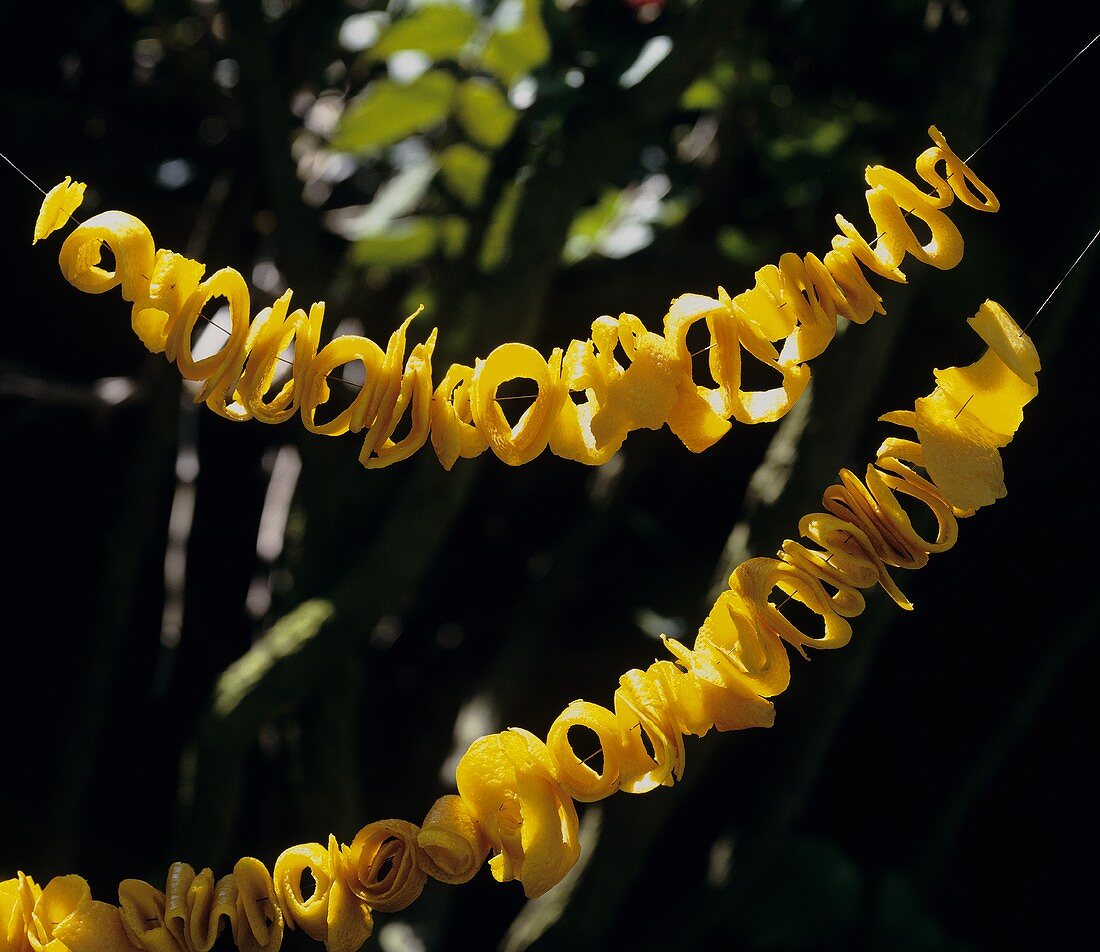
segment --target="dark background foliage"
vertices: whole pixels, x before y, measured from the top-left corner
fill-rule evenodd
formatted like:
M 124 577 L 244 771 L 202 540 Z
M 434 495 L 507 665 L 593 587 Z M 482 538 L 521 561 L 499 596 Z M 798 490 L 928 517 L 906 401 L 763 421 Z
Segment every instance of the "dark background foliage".
M 129 330 L 124 303 L 79 295 L 58 276 L 54 243 L 29 247 L 39 196 L 13 172 L 0 170 L 6 296 L 0 374 L 6 564 L 1 676 L 6 710 L 0 793 L 0 875 L 84 873 L 101 899 L 125 876 L 159 881 L 172 858 L 224 870 L 241 853 L 272 861 L 282 848 L 390 815 L 416 820 L 445 788 L 440 769 L 464 734 L 520 724 L 540 733 L 572 697 L 608 702 L 618 674 L 655 656 L 654 632 L 697 627 L 730 558 L 773 552 L 843 465 L 861 469 L 885 432 L 874 417 L 929 390 L 931 368 L 970 361 L 979 350 L 964 321 L 988 295 L 1026 320 L 1072 262 L 1100 219 L 1094 146 L 1100 49 L 1094 48 L 979 154 L 974 166 L 1004 201 L 997 217 L 957 211 L 968 253 L 952 273 L 910 265 L 910 285 L 882 287 L 888 314 L 841 336 L 817 362 L 805 425 L 737 427 L 706 455 L 689 455 L 668 431 L 634 433 L 616 463 L 597 472 L 547 455 L 517 471 L 486 458 L 444 474 L 430 453 L 381 473 L 358 468 L 356 440 L 311 437 L 298 426 L 234 425 L 191 407 L 174 368 L 147 354 Z M 455 53 L 437 71 L 500 90 L 528 72 L 498 129 L 432 121 L 397 148 L 346 141 L 351 159 L 326 147 L 344 101 L 385 78 L 384 58 L 349 49 L 347 18 L 384 10 L 386 4 L 337 0 L 103 1 L 0 5 L 2 149 L 47 187 L 67 173 L 90 183 L 89 209 L 124 208 L 144 218 L 161 244 L 252 275 L 260 305 L 289 282 L 299 302 L 325 297 L 331 321 L 384 340 L 413 302 L 429 303 L 413 339 L 441 327 L 440 365 L 518 338 L 547 349 L 585 335 L 594 316 L 631 310 L 655 327 L 674 294 L 749 287 L 753 271 L 786 250 L 824 252 L 838 211 L 864 225 L 862 167 L 873 161 L 908 170 L 934 121 L 966 155 L 1097 32 L 1092 6 L 1037 2 L 679 2 L 642 10 L 615 0 L 542 5 L 550 51 L 514 68 Z M 376 917 L 383 949 L 811 948 L 954 949 L 1090 945 L 1098 843 L 1094 759 L 1097 599 L 1092 562 L 1096 249 L 1032 328 L 1044 362 L 1040 393 L 1005 459 L 1009 497 L 962 524 L 959 545 L 901 583 L 918 607 L 908 615 L 874 594 L 848 649 L 797 663 L 774 730 L 692 740 L 683 784 L 587 810 L 587 863 L 573 892 L 525 910 L 521 889 L 481 876 L 460 890 L 434 885 L 404 914 Z M 467 204 L 437 177 L 370 233 L 340 234 L 332 210 L 365 205 L 397 174 L 475 136 L 488 178 Z M 217 703 L 274 624 L 303 636 L 300 650 L 274 660 L 228 712 Z M 669 55 L 631 89 L 618 78 L 653 36 L 671 37 Z M 314 599 L 332 607 L 327 622 L 309 623 Z M 284 519 L 276 503 L 296 488 Z

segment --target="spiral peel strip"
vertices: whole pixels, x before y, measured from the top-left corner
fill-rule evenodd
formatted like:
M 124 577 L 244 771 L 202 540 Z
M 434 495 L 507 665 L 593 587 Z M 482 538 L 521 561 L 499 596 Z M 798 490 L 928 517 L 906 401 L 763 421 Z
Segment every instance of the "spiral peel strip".
M 801 541 L 786 540 L 775 558 L 751 558 L 736 568 L 690 646 L 665 637 L 671 657 L 622 675 L 610 708 L 575 699 L 552 724 L 545 740 L 516 727 L 475 740 L 456 766 L 457 793 L 438 798 L 419 827 L 404 820 L 376 820 L 343 845 L 334 837 L 284 850 L 270 873 L 260 860 L 244 857 L 226 877 L 174 862 L 162 890 L 136 879 L 120 883 L 117 906 L 96 901 L 80 876 L 58 876 L 43 888 L 23 873 L 0 883 L 0 952 L 207 952 L 226 930 L 242 951 L 277 952 L 286 928 L 299 929 L 334 952 L 353 952 L 372 934 L 374 911 L 399 911 L 417 899 L 429 877 L 451 884 L 467 882 L 486 861 L 497 881 L 519 880 L 527 897 L 541 897 L 567 874 L 580 856 L 576 802 L 595 802 L 620 790 L 637 794 L 675 783 L 685 771 L 685 736 L 773 724 L 773 701 L 791 681 L 789 646 L 800 654 L 847 645 L 868 588 L 880 585 L 902 608 L 912 608 L 890 571 L 920 567 L 956 542 L 959 519 L 1005 495 L 1000 450 L 1012 439 L 1037 388 L 1038 357 L 1032 343 L 1000 305 L 988 300 L 969 322 L 988 348 L 974 364 L 935 371 L 937 387 L 910 409 L 881 417 L 913 434 L 886 438 L 861 478 L 847 469 L 823 495 L 823 510 L 800 520 Z M 868 168 L 868 208 L 881 238 L 868 243 L 845 218 L 826 258 L 789 256 L 758 272 L 755 287 L 734 298 L 684 295 L 674 300 L 659 336 L 631 315 L 596 320 L 590 338 L 544 358 L 526 344 L 506 343 L 472 366 L 453 365 L 433 392 L 431 365 L 435 331 L 405 358 L 408 318 L 382 348 L 364 337 L 340 337 L 320 346 L 324 304 L 290 311 L 290 291 L 251 320 L 248 288 L 239 273 L 227 267 L 204 279 L 204 265 L 156 246 L 144 224 L 123 212 L 106 212 L 77 227 L 62 245 L 61 271 L 75 287 L 94 294 L 118 287 L 132 306 L 133 329 L 151 351 L 165 353 L 198 388 L 197 398 L 225 417 L 276 423 L 300 413 L 306 428 L 325 435 L 367 431 L 360 461 L 372 468 L 408 457 L 429 438 L 445 466 L 489 449 L 510 466 L 528 462 L 545 449 L 587 463 L 605 462 L 632 429 L 669 426 L 691 450 L 703 450 L 728 431 L 730 419 L 763 423 L 785 414 L 809 381 L 808 362 L 831 342 L 839 315 L 860 323 L 883 309 L 864 271 L 901 282 L 904 255 L 946 269 L 962 257 L 961 236 L 942 210 L 956 197 L 969 206 L 995 212 L 998 202 L 932 128 L 933 146 L 917 160 L 917 173 L 934 191 L 929 196 L 889 169 Z M 220 297 L 229 307 L 228 341 L 212 356 L 196 359 L 190 341 L 204 306 Z M 367 383 L 349 406 L 325 423 L 316 412 L 330 399 L 329 376 L 354 360 L 363 363 Z M 67 179 L 46 197 L 35 240 L 59 228 L 79 204 L 83 187 Z M 508 424 L 495 394 L 517 376 L 534 380 L 539 395 L 515 425 Z M 712 389 L 693 381 L 687 331 L 700 320 L 709 328 Z M 744 353 L 779 371 L 781 387 L 750 394 L 739 390 Z M 821 619 L 818 630 L 804 632 L 782 610 L 793 599 Z M 905 504 L 923 503 L 936 523 L 934 539 L 919 534 Z M 275 390 L 278 360 L 292 347 L 294 373 Z M 577 729 L 596 738 L 596 754 L 577 755 Z M 905 220 L 919 218 L 932 236 L 922 245 Z M 410 433 L 397 442 L 392 437 L 407 412 Z M 103 246 L 114 258 L 114 271 L 101 267 Z M 584 390 L 588 402 L 575 404 L 568 394 Z
M 292 310 L 290 290 L 253 317 L 247 283 L 235 268 L 223 268 L 206 277 L 206 265 L 157 246 L 146 224 L 128 213 L 108 210 L 79 225 L 65 239 L 59 256 L 62 273 L 71 284 L 90 294 L 118 288 L 131 307 L 132 329 L 151 352 L 164 354 L 197 389 L 194 399 L 229 420 L 279 423 L 297 414 L 308 431 L 327 436 L 365 433 L 359 459 L 365 468 L 381 468 L 406 459 L 430 441 L 444 468 L 489 450 L 509 466 L 526 464 L 545 451 L 589 465 L 606 463 L 633 430 L 669 427 L 690 451 L 702 452 L 731 430 L 731 419 L 746 424 L 775 422 L 797 402 L 811 379 L 808 362 L 822 353 L 834 338 L 839 316 L 860 324 L 885 310 L 867 275 L 903 283 L 905 255 L 940 269 L 954 268 L 964 254 L 961 233 L 944 211 L 956 199 L 977 210 L 997 212 L 1000 202 L 951 149 L 934 125 L 929 131 L 934 144 L 917 159 L 916 170 L 930 194 L 897 172 L 879 165 L 866 169 L 866 201 L 876 236 L 869 242 L 849 220 L 837 215 L 838 232 L 825 256 L 788 254 L 756 272 L 754 287 L 732 297 L 719 287 L 716 298 L 690 292 L 673 300 L 658 334 L 632 314 L 598 317 L 587 340 L 575 340 L 546 358 L 526 343 L 505 342 L 471 365 L 453 364 L 434 385 L 432 359 L 437 337 L 435 329 L 405 357 L 410 317 L 393 333 L 385 350 L 369 338 L 346 334 L 321 345 L 324 302 Z M 67 178 L 46 196 L 35 230 L 35 242 L 63 225 L 82 200 L 84 186 Z M 197 359 L 193 351 L 196 329 L 207 305 L 221 299 L 228 311 L 227 341 L 214 353 Z M 357 362 L 366 382 L 349 405 L 321 420 L 332 395 L 329 378 Z M 506 416 L 497 392 L 518 378 L 534 383 L 535 398 L 513 425 Z M 687 334 L 696 323 L 706 324 L 710 387 L 695 381 Z M 759 391 L 742 391 L 742 365 L 751 358 L 778 374 L 779 386 Z M 920 220 L 930 237 L 922 243 L 908 219 Z M 103 248 L 115 259 L 113 271 L 103 265 Z M 404 418 L 408 432 L 396 441 L 393 436 Z M 292 368 L 286 380 L 280 378 L 283 361 Z

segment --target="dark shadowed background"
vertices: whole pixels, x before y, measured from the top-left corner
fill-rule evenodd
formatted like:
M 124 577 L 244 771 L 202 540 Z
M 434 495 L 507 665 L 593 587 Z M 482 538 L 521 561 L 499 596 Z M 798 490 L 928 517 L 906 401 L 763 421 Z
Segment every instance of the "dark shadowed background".
M 970 362 L 981 348 L 963 321 L 989 296 L 1026 321 L 1100 224 L 1096 169 L 1099 43 L 981 152 L 973 165 L 1004 203 L 998 216 L 952 209 L 968 245 L 963 263 L 945 274 L 911 262 L 908 287 L 880 284 L 888 315 L 848 329 L 814 365 L 813 392 L 782 426 L 737 426 L 705 455 L 689 454 L 669 431 L 633 433 L 615 461 L 596 471 L 547 455 L 518 470 L 487 456 L 444 473 L 430 449 L 384 472 L 359 468 L 357 439 L 309 436 L 299 425 L 232 424 L 192 405 L 175 369 L 140 346 L 117 294 L 89 298 L 65 284 L 55 263 L 59 239 L 29 246 L 40 195 L 0 165 L 5 307 L 0 373 L 6 555 L 0 679 L 6 711 L 0 765 L 0 877 L 82 872 L 105 900 L 124 876 L 160 883 L 173 858 L 224 871 L 243 853 L 272 862 L 282 849 L 390 815 L 418 821 L 452 776 L 454 758 L 476 735 L 518 724 L 543 735 L 558 710 L 580 695 L 607 704 L 620 672 L 652 661 L 660 632 L 692 634 L 731 558 L 773 553 L 844 465 L 862 470 L 886 431 L 874 418 L 931 390 L 931 367 Z M 546 351 L 586 334 L 598 314 L 631 311 L 656 328 L 673 295 L 738 291 L 784 250 L 825 252 L 839 211 L 866 229 L 863 166 L 881 162 L 908 174 L 933 121 L 966 156 L 1100 29 L 1092 6 L 1034 0 L 835 2 L 483 2 L 446 8 L 365 0 L 130 0 L 59 4 L 10 1 L 0 5 L 0 148 L 47 188 L 67 173 L 90 184 L 85 214 L 114 207 L 140 215 L 160 244 L 245 273 L 259 307 L 292 285 L 299 305 L 326 299 L 330 328 L 384 339 L 419 302 L 412 341 L 440 327 L 436 367 L 521 339 Z M 1032 328 L 1044 364 L 1039 393 L 1004 461 L 1009 497 L 962 524 L 959 545 L 899 582 L 917 606 L 909 615 L 874 593 L 847 649 L 798 661 L 773 729 L 690 741 L 684 783 L 584 810 L 585 865 L 573 884 L 528 907 L 517 884 L 430 885 L 413 908 L 375 921 L 383 952 L 506 950 L 1090 947 L 1097 890 L 1096 641 L 1100 600 L 1093 571 L 1096 314 L 1100 248 L 1094 248 Z M 262 635 L 276 625 L 300 647 L 245 680 L 238 659 L 264 660 Z

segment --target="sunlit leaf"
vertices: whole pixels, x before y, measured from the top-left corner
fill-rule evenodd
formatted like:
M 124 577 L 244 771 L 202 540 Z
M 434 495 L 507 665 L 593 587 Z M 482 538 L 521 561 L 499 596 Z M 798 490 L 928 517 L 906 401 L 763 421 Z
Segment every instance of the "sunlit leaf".
M 436 222 L 429 217 L 419 216 L 404 219 L 393 223 L 383 232 L 357 240 L 352 247 L 352 259 L 360 265 L 379 265 L 389 267 L 407 266 L 423 260 L 433 254 L 439 241 L 439 230 Z
M 436 161 L 430 156 L 403 169 L 380 186 L 373 199 L 368 205 L 336 210 L 326 218 L 330 228 L 349 240 L 354 240 L 379 234 L 393 221 L 414 211 L 423 197 L 437 169 Z
M 441 71 L 430 71 L 404 86 L 386 78 L 372 83 L 362 97 L 350 105 L 344 113 L 332 143 L 334 149 L 351 152 L 364 152 L 392 144 L 414 133 L 425 131 L 443 120 L 450 114 L 454 101 L 456 82 L 452 76 Z
M 346 50 L 356 52 L 368 49 L 376 42 L 389 21 L 387 15 L 380 11 L 369 11 L 362 13 L 355 13 L 345 19 L 341 24 L 338 35 L 339 44 Z
M 715 109 L 731 94 L 737 82 L 737 72 L 733 64 L 727 60 L 719 60 L 708 73 L 697 78 L 684 93 L 681 99 L 681 104 L 685 109 L 704 111 Z
M 487 148 L 497 148 L 506 141 L 515 125 L 517 115 L 497 85 L 489 80 L 476 78 L 465 81 L 458 87 L 455 105 L 455 116 L 471 139 Z
M 576 263 L 592 253 L 602 232 L 611 225 L 619 213 L 621 206 L 621 193 L 615 189 L 608 189 L 602 195 L 597 204 L 581 210 L 575 217 L 570 229 L 563 251 L 563 259 L 568 263 Z
M 445 149 L 439 156 L 440 172 L 445 186 L 451 193 L 466 205 L 472 207 L 480 201 L 491 163 L 490 157 L 465 143 L 457 143 Z
M 435 60 L 455 58 L 469 40 L 478 23 L 477 17 L 467 9 L 451 4 L 441 4 L 422 7 L 394 23 L 385 30 L 369 52 L 371 58 L 384 58 L 394 53 L 406 50 L 418 50 Z
M 563 252 L 563 260 L 567 263 L 574 263 L 592 254 L 613 258 L 628 257 L 650 244 L 656 233 L 656 226 L 668 226 L 670 207 L 674 216 L 682 214 L 682 209 L 666 200 L 671 186 L 668 178 L 662 173 L 655 173 L 624 190 L 606 189 L 597 204 L 579 212 L 573 222 Z
M 700 77 L 693 82 L 683 94 L 681 104 L 684 109 L 704 111 L 713 109 L 719 106 L 722 100 L 722 93 L 714 81 L 707 77 Z
M 480 55 L 480 66 L 496 75 L 507 85 L 545 63 L 550 55 L 550 40 L 539 13 L 537 0 L 524 0 L 522 7 L 522 17 L 516 25 L 498 26 L 489 36 Z

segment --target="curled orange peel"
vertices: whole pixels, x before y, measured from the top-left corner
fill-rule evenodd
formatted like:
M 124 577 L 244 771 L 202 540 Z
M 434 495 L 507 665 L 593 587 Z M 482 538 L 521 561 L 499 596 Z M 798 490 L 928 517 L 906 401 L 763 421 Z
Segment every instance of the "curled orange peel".
M 733 425 L 776 422 L 799 400 L 811 379 L 809 361 L 822 353 L 834 338 L 839 317 L 861 324 L 883 310 L 881 296 L 869 285 L 868 274 L 904 283 L 901 266 L 906 256 L 941 269 L 953 268 L 964 254 L 962 236 L 944 210 L 957 198 L 974 209 L 997 211 L 997 199 L 952 150 L 936 128 L 929 129 L 934 144 L 917 159 L 916 172 L 931 194 L 897 172 L 877 165 L 866 169 L 866 198 L 875 236 L 869 240 L 847 219 L 837 215 L 839 230 L 824 257 L 787 253 L 756 272 L 754 286 L 732 297 L 719 287 L 716 298 L 690 292 L 672 300 L 658 334 L 631 313 L 597 318 L 586 341 L 577 340 L 545 357 L 525 343 L 504 343 L 470 365 L 452 364 L 437 386 L 433 380 L 434 330 L 404 358 L 410 318 L 393 334 L 385 351 L 364 336 L 340 336 L 321 347 L 324 304 L 290 311 L 290 291 L 251 318 L 249 291 L 239 272 L 225 267 L 204 280 L 205 265 L 156 246 L 147 226 L 127 212 L 106 211 L 79 225 L 64 241 L 59 260 L 64 277 L 81 291 L 100 294 L 120 285 L 123 298 L 132 302 L 132 328 L 148 349 L 176 363 L 183 377 L 197 384 L 194 399 L 228 419 L 277 423 L 299 414 L 306 429 L 321 435 L 364 434 L 359 460 L 367 469 L 382 468 L 408 458 L 430 441 L 444 468 L 488 450 L 508 465 L 523 465 L 546 451 L 592 466 L 608 462 L 633 430 L 669 428 L 690 451 L 701 452 L 720 440 Z M 85 187 L 67 178 L 47 195 L 34 232 L 36 241 L 65 224 Z M 216 352 L 197 360 L 193 348 L 209 305 L 220 299 L 228 308 L 227 338 Z M 324 417 L 322 407 L 333 398 L 329 379 L 356 363 L 365 384 L 349 405 Z M 520 379 L 530 381 L 537 393 L 512 425 L 497 394 L 502 385 Z M 777 375 L 778 385 L 760 391 L 741 389 L 744 361 L 757 360 Z M 687 336 L 695 324 L 705 324 L 709 341 L 693 354 Z M 711 380 L 697 380 L 693 359 L 706 349 L 705 373 Z M 115 261 L 114 271 L 101 264 L 105 247 Z M 916 237 L 914 217 L 928 240 Z M 407 417 L 405 436 L 393 437 Z
M 735 569 L 691 645 L 663 637 L 671 657 L 622 675 L 610 708 L 575 699 L 552 724 L 546 742 L 518 727 L 480 738 L 460 758 L 456 772 L 457 793 L 439 797 L 420 825 L 388 819 L 364 826 L 349 845 L 310 843 L 284 850 L 272 870 L 246 856 L 227 877 L 173 863 L 164 892 L 136 879 L 120 883 L 117 906 L 96 902 L 80 876 L 56 877 L 43 889 L 22 873 L 0 884 L 0 951 L 207 952 L 226 929 L 245 952 L 277 952 L 285 928 L 299 929 L 335 952 L 353 952 L 371 935 L 374 911 L 399 911 L 417 898 L 429 876 L 452 885 L 468 881 L 486 861 L 497 881 L 518 880 L 529 898 L 541 897 L 563 879 L 580 856 L 577 802 L 593 802 L 620 790 L 639 794 L 681 779 L 686 764 L 683 736 L 772 725 L 775 698 L 790 684 L 789 644 L 797 653 L 845 646 L 866 603 L 862 591 L 879 584 L 902 608 L 911 608 L 889 570 L 918 568 L 957 541 L 957 521 L 1004 494 L 1000 450 L 1011 440 L 1036 389 L 1039 360 L 1032 343 L 1003 308 L 989 300 L 969 322 L 989 349 L 972 365 L 936 371 L 936 391 L 881 418 L 916 435 L 887 437 L 861 478 L 846 469 L 823 496 L 823 511 L 806 515 L 798 525 L 805 542 L 784 541 L 776 558 L 752 558 Z M 971 207 L 995 212 L 1000 204 L 932 127 L 933 146 L 917 160 L 918 175 L 934 189 L 929 196 L 889 169 L 868 168 L 868 207 L 879 237 L 870 243 L 845 219 L 826 257 L 787 255 L 757 272 L 755 287 L 736 296 L 683 295 L 672 302 L 659 335 L 629 314 L 594 321 L 591 336 L 545 358 L 527 344 L 504 344 L 470 366 L 453 364 L 433 388 L 431 364 L 436 332 L 405 355 L 410 316 L 392 335 L 385 351 L 364 337 L 341 337 L 320 346 L 323 304 L 291 311 L 289 291 L 250 320 L 249 288 L 233 268 L 204 277 L 206 266 L 156 246 L 142 222 L 122 212 L 104 212 L 76 228 L 61 246 L 61 271 L 75 287 L 93 294 L 119 287 L 132 306 L 133 329 L 152 352 L 164 352 L 197 387 L 197 398 L 225 417 L 277 423 L 299 413 L 308 429 L 327 435 L 366 431 L 360 461 L 371 469 L 404 459 L 430 439 L 445 468 L 490 449 L 509 466 L 525 464 L 546 449 L 592 465 L 606 462 L 632 430 L 668 426 L 695 452 L 710 446 L 730 428 L 730 421 L 767 422 L 786 414 L 810 381 L 807 362 L 828 347 L 840 316 L 861 324 L 883 309 L 866 273 L 904 282 L 900 266 L 906 254 L 939 268 L 953 267 L 962 255 L 961 236 L 942 210 L 956 197 Z M 192 347 L 204 306 L 218 298 L 228 305 L 227 339 L 215 354 L 196 359 Z M 68 179 L 46 197 L 35 240 L 64 224 L 84 189 Z M 321 420 L 334 373 L 358 361 L 367 382 L 344 409 Z M 499 388 L 515 379 L 531 380 L 538 392 L 513 425 L 500 407 Z M 741 391 L 741 364 L 749 356 L 778 373 L 781 386 L 758 392 Z M 707 325 L 709 384 L 695 382 L 689 334 L 695 324 Z M 937 524 L 934 539 L 916 531 L 908 506 L 926 506 Z M 808 632 L 784 610 L 793 599 L 821 621 Z M 905 219 L 918 217 L 930 237 L 922 244 Z M 279 365 L 290 348 L 292 374 L 280 383 Z M 590 734 L 597 749 L 583 756 L 574 744 Z M 104 246 L 114 258 L 114 271 L 102 265 Z M 407 436 L 393 438 L 407 413 Z

